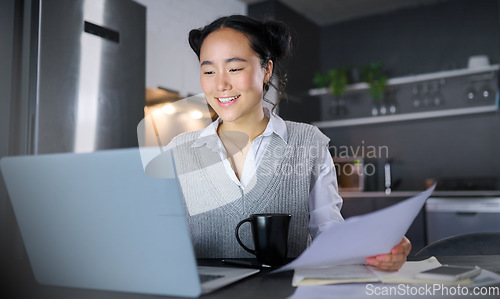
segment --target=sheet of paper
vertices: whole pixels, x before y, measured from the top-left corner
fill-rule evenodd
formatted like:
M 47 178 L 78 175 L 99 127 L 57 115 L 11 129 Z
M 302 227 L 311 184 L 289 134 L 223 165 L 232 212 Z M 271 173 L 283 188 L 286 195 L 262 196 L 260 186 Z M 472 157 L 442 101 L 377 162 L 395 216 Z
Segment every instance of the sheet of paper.
M 305 286 L 301 286 L 297 287 L 294 293 L 287 299 L 325 299 L 340 298 L 344 299 L 351 298 L 378 298 L 375 296 L 366 296 L 366 288 L 365 284 L 342 284 L 340 285 L 327 285 Z
M 313 285 L 350 282 L 375 282 L 380 280 L 371 270 L 369 266 L 363 265 L 337 265 L 339 266 L 305 269 L 296 269 L 292 281 L 292 286 L 305 285 Z
M 308 268 L 350 264 L 364 264 L 366 257 L 373 256 L 384 253 L 389 253 L 392 248 L 400 242 L 427 199 L 432 193 L 436 185 L 423 192 L 411 198 L 383 209 L 365 215 L 348 218 L 345 222 L 333 225 L 317 236 L 308 248 L 296 259 L 292 262 L 277 270 L 278 271 L 290 270 L 300 268 Z
M 397 283 L 418 284 L 433 283 L 432 281 L 426 280 L 416 279 L 415 276 L 417 273 L 432 269 L 441 266 L 441 264 L 435 257 L 431 257 L 427 259 L 420 261 L 414 261 L 406 262 L 398 271 L 394 272 L 389 272 L 377 269 L 378 268 L 372 268 L 372 272 L 378 277 L 379 277 L 381 282 L 388 283 Z M 453 285 L 454 284 L 470 284 L 472 281 L 469 279 L 456 282 L 441 282 L 441 283 Z
M 414 278 L 417 273 L 438 267 L 442 265 L 435 257 L 431 257 L 421 261 L 414 261 L 406 262 L 399 271 L 393 272 L 382 271 L 374 267 L 363 265 L 341 265 L 328 267 L 305 269 L 295 269 L 294 276 L 292 282 L 293 286 L 304 285 L 337 284 L 343 283 L 362 282 L 406 283 L 416 284 L 419 283 L 432 283 L 429 281 L 418 280 Z M 462 284 L 471 283 L 470 279 L 459 282 Z

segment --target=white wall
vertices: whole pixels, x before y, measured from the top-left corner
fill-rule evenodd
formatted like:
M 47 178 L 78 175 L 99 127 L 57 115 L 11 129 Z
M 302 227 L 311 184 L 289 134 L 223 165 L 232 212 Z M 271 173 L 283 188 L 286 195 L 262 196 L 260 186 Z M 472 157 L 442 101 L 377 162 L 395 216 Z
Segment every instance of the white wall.
M 146 83 L 146 87 L 155 88 L 159 86 L 178 91 L 184 96 L 188 94 L 197 94 L 202 92 L 199 81 L 199 66 L 197 57 L 191 49 L 188 42 L 188 34 L 191 29 L 198 28 L 206 25 L 218 17 L 233 14 L 247 14 L 247 5 L 239 0 L 133 0 L 147 7 Z

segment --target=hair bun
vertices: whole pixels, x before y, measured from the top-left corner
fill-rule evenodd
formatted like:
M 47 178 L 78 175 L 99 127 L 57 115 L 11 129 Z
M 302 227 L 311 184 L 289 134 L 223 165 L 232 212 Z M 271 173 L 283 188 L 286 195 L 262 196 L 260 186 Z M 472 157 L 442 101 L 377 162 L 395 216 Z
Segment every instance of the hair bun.
M 263 24 L 268 36 L 269 42 L 269 48 L 271 55 L 274 59 L 279 60 L 286 58 L 290 53 L 292 45 L 291 44 L 291 37 L 290 33 L 286 24 L 280 21 L 274 20 L 266 20 Z
M 200 29 L 194 29 L 189 32 L 189 37 L 188 39 L 190 46 L 199 58 L 200 54 L 200 50 L 201 46 L 200 42 L 202 42 L 201 39 L 201 37 L 202 33 Z

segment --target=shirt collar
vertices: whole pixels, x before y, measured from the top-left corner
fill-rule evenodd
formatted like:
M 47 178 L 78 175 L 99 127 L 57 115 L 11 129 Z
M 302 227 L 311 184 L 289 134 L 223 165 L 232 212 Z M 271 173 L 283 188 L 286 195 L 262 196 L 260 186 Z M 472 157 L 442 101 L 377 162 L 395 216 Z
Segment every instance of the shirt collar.
M 265 107 L 264 112 L 265 116 L 269 118 L 269 121 L 267 126 L 265 130 L 262 134 L 262 136 L 269 136 L 273 133 L 277 134 L 286 144 L 288 140 L 288 138 L 287 129 L 285 121 L 280 117 L 277 115 L 273 113 L 271 113 L 269 109 Z
M 220 140 L 218 137 L 217 132 L 218 125 L 223 121 L 219 118 L 210 124 L 204 129 L 203 129 L 198 137 L 194 142 L 191 147 L 195 148 L 203 146 L 205 144 L 210 148 L 214 148 L 219 144 Z
M 280 117 L 272 112 L 265 106 L 263 109 L 265 116 L 269 118 L 269 121 L 264 131 L 260 136 L 269 136 L 274 133 L 278 135 L 286 144 L 288 140 L 287 128 L 285 121 Z M 217 129 L 221 122 L 222 124 L 222 119 L 218 118 L 204 129 L 201 132 L 199 136 L 192 145 L 192 147 L 200 147 L 206 144 L 208 148 L 213 148 L 221 145 L 217 133 Z

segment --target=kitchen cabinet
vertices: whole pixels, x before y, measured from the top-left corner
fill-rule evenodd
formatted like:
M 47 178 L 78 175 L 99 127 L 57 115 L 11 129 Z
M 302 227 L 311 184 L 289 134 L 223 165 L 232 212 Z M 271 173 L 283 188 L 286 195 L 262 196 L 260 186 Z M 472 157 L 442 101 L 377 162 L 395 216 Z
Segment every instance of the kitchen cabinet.
M 462 196 L 460 197 L 432 197 L 427 200 L 426 207 L 426 227 L 427 239 L 429 243 L 448 237 L 465 234 L 485 232 L 500 232 L 500 197 L 480 197 L 482 196 L 470 197 Z M 448 224 L 453 223 L 453 225 Z
M 387 207 L 407 199 L 407 197 L 344 197 L 343 206 L 341 212 L 345 219 L 354 216 L 362 215 L 371 212 Z M 410 227 L 406 235 L 412 244 L 412 250 L 410 255 L 414 255 L 416 253 L 426 245 L 425 228 L 425 215 L 423 207 Z

